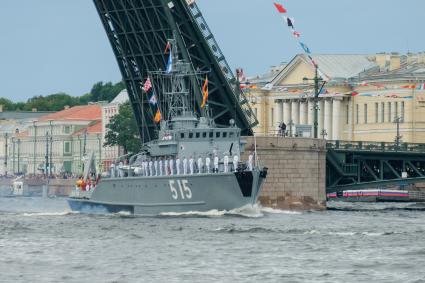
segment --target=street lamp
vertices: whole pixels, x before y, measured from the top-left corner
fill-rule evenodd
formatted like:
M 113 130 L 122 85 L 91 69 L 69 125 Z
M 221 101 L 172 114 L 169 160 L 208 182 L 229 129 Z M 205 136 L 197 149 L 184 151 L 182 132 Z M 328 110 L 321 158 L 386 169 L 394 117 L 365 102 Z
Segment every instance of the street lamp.
M 395 118 L 394 123 L 398 124 L 397 125 L 397 134 L 395 138 L 395 141 L 397 149 L 401 148 L 400 147 L 400 145 L 402 138 L 402 136 L 400 134 L 400 123 L 404 122 L 403 121 L 403 118 L 399 116 Z
M 101 153 L 102 155 L 101 148 L 101 135 L 99 134 L 97 134 L 98 143 L 99 159 L 99 172 L 101 172 L 102 160 Z
M 21 171 L 20 170 L 20 147 L 21 141 L 19 138 L 17 141 L 18 146 L 18 150 L 17 152 L 18 156 L 17 159 L 18 157 L 18 162 L 17 166 L 18 172 L 17 172 L 19 176 Z
M 49 120 L 50 130 L 50 155 L 49 170 L 49 174 L 50 178 L 52 175 L 52 161 L 53 149 L 52 145 L 53 147 L 53 126 L 52 124 L 53 120 Z
M 314 78 L 310 78 L 304 77 L 303 79 L 303 83 L 307 85 L 308 81 L 313 81 L 314 83 L 314 138 L 317 139 L 318 137 L 318 109 L 319 111 L 318 102 L 319 95 L 324 86 L 326 82 L 318 75 L 318 65 L 314 63 L 315 67 L 315 74 Z M 319 89 L 319 83 L 320 83 L 323 82 L 322 86 Z
M 5 177 L 7 177 L 8 171 L 7 173 L 8 169 L 7 167 L 8 165 L 8 161 L 7 163 L 8 159 L 8 133 L 5 133 L 5 159 L 4 163 L 5 171 Z
M 33 174 L 36 175 L 36 151 L 37 135 L 37 129 L 36 122 L 38 121 L 34 120 L 33 122 L 34 132 L 34 136 L 33 155 L 34 153 L 33 160 Z

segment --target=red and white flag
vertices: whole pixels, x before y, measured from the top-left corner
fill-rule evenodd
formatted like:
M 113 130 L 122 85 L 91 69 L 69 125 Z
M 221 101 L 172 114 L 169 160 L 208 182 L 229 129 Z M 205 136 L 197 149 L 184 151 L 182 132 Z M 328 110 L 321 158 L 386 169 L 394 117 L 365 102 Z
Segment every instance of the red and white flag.
M 293 31 L 293 33 L 294 37 L 299 38 L 300 38 L 301 35 L 300 32 L 296 31 Z
M 144 84 L 143 86 L 143 90 L 144 92 L 148 92 L 152 87 L 152 85 L 149 77 Z

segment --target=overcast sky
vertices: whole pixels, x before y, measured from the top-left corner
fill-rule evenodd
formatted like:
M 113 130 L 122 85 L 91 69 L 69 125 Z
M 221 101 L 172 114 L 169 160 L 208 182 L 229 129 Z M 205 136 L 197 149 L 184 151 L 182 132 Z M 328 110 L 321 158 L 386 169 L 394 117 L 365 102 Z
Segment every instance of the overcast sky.
M 93 4 L 91 0 L 1 0 L 0 21 L 0 86 L 0 97 L 6 97 L 15 101 L 23 101 L 35 95 L 46 95 L 62 91 L 77 96 L 87 93 L 96 81 L 119 81 L 121 76 L 110 46 Z M 403 53 L 425 51 L 424 22 L 425 0 L 286 0 L 281 2 L 288 11 L 288 16 L 295 18 L 295 27 L 302 35 L 302 41 L 306 43 L 314 53 L 364 54 L 397 51 Z M 265 0 L 197 0 L 220 46 L 232 68 L 243 67 L 248 75 L 254 75 L 266 72 L 270 66 L 289 60 L 301 51 L 299 47 L 273 6 L 273 1 Z

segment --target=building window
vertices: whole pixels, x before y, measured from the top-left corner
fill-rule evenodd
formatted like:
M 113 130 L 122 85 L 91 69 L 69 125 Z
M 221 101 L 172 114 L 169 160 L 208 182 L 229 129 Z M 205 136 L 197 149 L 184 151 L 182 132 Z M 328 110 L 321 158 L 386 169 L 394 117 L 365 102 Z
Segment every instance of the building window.
M 207 133 L 205 132 L 203 132 L 202 137 L 205 138 L 207 137 Z
M 185 138 L 185 134 L 183 133 L 181 133 L 181 139 L 184 139 Z
M 390 122 L 391 124 L 392 120 L 392 115 L 391 102 L 388 102 L 388 122 Z
M 368 118 L 367 113 L 368 115 L 367 110 L 368 112 L 367 104 L 364 104 L 364 124 L 367 124 L 368 122 Z
M 64 155 L 67 155 L 71 154 L 71 142 L 69 141 L 64 141 Z
M 63 130 L 64 134 L 70 134 L 71 132 L 71 126 L 64 126 Z
M 385 104 L 383 101 L 381 104 L 381 122 L 384 123 L 385 121 Z
M 360 105 L 356 104 L 356 124 L 359 124 L 359 106 Z
M 402 122 L 404 122 L 405 116 L 405 102 L 401 102 L 401 110 L 400 117 L 401 115 Z
M 349 104 L 347 104 L 346 107 L 346 123 L 348 126 L 349 122 Z
M 222 134 L 220 132 L 216 132 L 216 138 L 220 138 L 220 134 Z
M 200 139 L 198 138 L 200 138 L 200 133 L 198 131 L 196 134 L 196 138 Z
M 223 134 L 223 138 L 227 138 L 227 132 L 224 132 Z
M 189 133 L 189 138 L 192 139 L 194 135 L 192 134 L 194 133 Z
M 379 123 L 379 103 L 375 103 L 375 123 Z

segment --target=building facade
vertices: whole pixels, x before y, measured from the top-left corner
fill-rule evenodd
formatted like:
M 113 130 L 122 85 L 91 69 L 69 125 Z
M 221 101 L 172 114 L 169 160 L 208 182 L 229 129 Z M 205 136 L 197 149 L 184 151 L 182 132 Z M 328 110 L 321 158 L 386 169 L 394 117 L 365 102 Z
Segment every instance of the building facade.
M 318 132 L 320 137 L 330 140 L 366 141 L 380 141 L 393 142 L 397 133 L 397 120 L 400 128 L 399 134 L 404 142 L 420 143 L 425 141 L 425 117 L 424 113 L 425 99 L 425 53 L 401 55 L 393 54 L 359 55 L 312 55 L 319 68 L 318 72 L 323 81 L 320 85 L 321 90 L 317 100 L 318 106 Z M 287 134 L 293 136 L 312 136 L 314 121 L 314 115 L 315 93 L 312 79 L 315 75 L 315 69 L 313 65 L 305 55 L 297 55 L 290 63 L 283 66 L 280 71 L 261 77 L 249 79 L 247 83 L 255 86 L 248 89 L 248 96 L 260 122 L 255 130 L 256 134 L 265 135 L 273 135 L 278 133 L 278 125 L 283 121 L 287 126 Z

